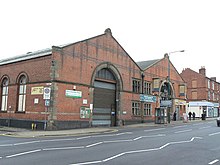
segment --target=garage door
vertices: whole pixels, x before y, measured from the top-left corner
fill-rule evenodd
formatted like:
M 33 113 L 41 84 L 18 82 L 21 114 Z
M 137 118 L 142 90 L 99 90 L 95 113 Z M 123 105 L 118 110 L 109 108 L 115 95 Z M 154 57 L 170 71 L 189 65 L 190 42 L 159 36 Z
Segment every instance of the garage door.
M 94 87 L 95 85 L 94 94 L 94 101 L 93 116 L 92 125 L 95 126 L 105 126 L 103 125 L 110 126 L 114 126 L 115 124 L 116 119 L 115 104 L 115 84 L 111 83 L 110 83 L 95 81 Z

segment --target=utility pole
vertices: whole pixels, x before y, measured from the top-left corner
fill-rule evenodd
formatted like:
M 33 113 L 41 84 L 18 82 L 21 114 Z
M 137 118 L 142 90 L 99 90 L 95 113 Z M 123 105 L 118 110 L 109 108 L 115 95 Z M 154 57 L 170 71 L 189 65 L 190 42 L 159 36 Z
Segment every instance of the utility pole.
M 179 51 L 175 51 L 164 54 L 167 56 L 168 64 L 168 68 L 167 66 L 168 70 L 167 73 L 168 71 L 167 82 L 167 89 L 168 91 L 167 100 L 171 100 L 171 107 L 168 106 L 167 108 L 168 112 L 167 116 L 168 114 L 168 123 L 170 123 L 170 119 L 171 121 L 170 116 L 170 115 L 172 107 L 172 102 L 171 91 L 170 86 L 171 82 L 170 75 L 170 57 L 169 59 L 170 54 L 182 52 L 185 52 L 185 50 L 181 50 Z

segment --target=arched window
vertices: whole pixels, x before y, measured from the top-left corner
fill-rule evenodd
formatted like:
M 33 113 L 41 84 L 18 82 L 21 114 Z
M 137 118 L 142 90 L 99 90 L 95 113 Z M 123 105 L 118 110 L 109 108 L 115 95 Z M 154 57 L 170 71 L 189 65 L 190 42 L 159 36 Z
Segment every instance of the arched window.
M 8 86 L 9 82 L 8 78 L 4 78 L 1 85 L 1 92 L 2 90 L 1 95 L 1 111 L 7 111 L 7 107 L 8 95 Z
M 27 79 L 25 75 L 21 75 L 23 76 L 20 76 L 19 80 L 18 84 L 19 82 L 19 91 L 18 96 L 19 94 L 18 101 L 18 112 L 24 112 L 25 110 L 26 93 L 26 83 Z

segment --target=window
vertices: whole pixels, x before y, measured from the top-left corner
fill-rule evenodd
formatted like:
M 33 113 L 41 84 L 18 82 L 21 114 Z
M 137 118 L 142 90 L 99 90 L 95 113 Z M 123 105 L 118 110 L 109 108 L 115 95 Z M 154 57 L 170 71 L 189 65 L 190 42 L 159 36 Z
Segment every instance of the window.
M 140 116 L 140 102 L 132 102 L 132 114 L 136 116 Z
M 144 106 L 144 116 L 151 116 L 151 110 L 152 112 L 151 104 L 145 103 Z
M 211 93 L 212 92 L 208 91 L 208 100 L 212 99 L 211 98 Z
M 198 92 L 194 91 L 192 93 L 192 99 L 197 99 L 197 93 Z
M 134 79 L 133 78 L 132 86 L 134 94 L 135 93 L 140 93 L 140 80 Z
M 210 80 L 208 80 L 208 89 L 210 89 Z
M 214 88 L 215 84 L 213 80 L 212 84 L 212 88 L 214 91 Z
M 99 70 L 96 75 L 96 79 L 97 78 L 108 80 L 115 80 L 115 79 L 114 75 L 107 69 L 106 68 Z
M 1 111 L 7 111 L 7 107 L 8 95 L 8 85 L 9 83 L 8 78 L 4 78 L 2 82 L 1 89 L 2 93 L 1 94 Z
M 197 80 L 192 80 L 192 88 L 197 88 Z
M 26 83 L 27 79 L 26 81 L 26 76 L 22 75 L 19 80 L 19 89 L 18 104 L 18 112 L 24 112 L 25 110 L 26 93 Z
M 144 94 L 151 94 L 151 83 L 146 81 L 144 81 L 144 92 L 143 90 Z

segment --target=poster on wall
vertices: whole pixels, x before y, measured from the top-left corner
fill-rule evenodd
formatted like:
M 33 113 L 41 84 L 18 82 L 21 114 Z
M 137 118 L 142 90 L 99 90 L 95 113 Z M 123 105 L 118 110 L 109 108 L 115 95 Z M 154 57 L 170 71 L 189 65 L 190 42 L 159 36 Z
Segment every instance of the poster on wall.
M 90 118 L 91 111 L 90 108 L 86 107 L 81 107 L 80 110 L 80 118 Z
M 42 95 L 44 91 L 43 89 L 45 88 L 43 86 L 39 86 L 37 87 L 31 87 L 31 95 Z
M 154 91 L 158 92 L 160 87 L 160 79 L 158 78 L 154 78 L 153 81 L 153 91 Z

